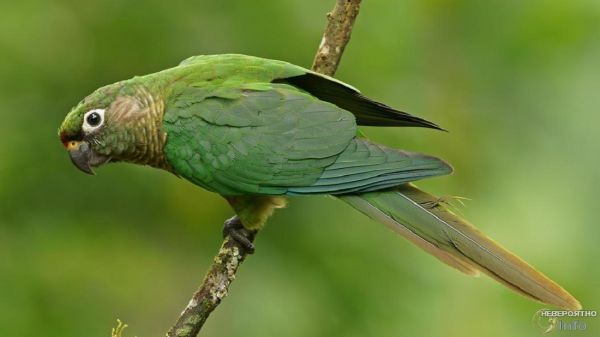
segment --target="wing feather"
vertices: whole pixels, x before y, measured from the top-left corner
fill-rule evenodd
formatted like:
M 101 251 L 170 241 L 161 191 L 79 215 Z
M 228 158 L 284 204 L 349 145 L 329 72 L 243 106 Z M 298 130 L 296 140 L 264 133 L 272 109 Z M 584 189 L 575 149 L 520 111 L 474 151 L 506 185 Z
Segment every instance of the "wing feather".
M 239 92 L 221 88 L 215 92 L 205 92 L 209 89 L 196 88 L 197 94 L 187 87 L 183 93 L 173 96 L 180 100 L 168 105 L 164 122 L 164 128 L 168 135 L 165 151 L 167 159 L 173 168 L 183 177 L 201 186 L 224 195 L 255 194 L 344 194 L 389 188 L 407 182 L 452 172 L 450 166 L 438 158 L 385 147 L 357 137 L 356 122 L 354 116 L 344 109 L 285 84 L 271 84 L 267 91 L 241 89 L 248 88 L 248 84 L 234 86 Z M 265 89 L 264 85 L 250 86 Z M 198 97 L 196 102 L 190 95 Z M 224 92 L 227 97 L 219 96 Z

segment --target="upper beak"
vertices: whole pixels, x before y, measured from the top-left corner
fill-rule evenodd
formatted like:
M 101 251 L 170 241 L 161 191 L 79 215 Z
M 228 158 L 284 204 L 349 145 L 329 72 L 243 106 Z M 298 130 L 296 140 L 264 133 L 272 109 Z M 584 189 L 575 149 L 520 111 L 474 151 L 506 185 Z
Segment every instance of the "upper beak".
M 82 141 L 72 141 L 67 144 L 67 147 L 71 161 L 77 168 L 86 173 L 92 175 L 96 175 L 91 166 L 92 158 L 94 157 L 94 153 L 90 146 L 88 142 Z
M 86 173 L 92 175 L 96 175 L 92 168 L 99 166 L 110 161 L 111 158 L 109 156 L 103 155 L 97 153 L 92 149 L 87 141 L 68 141 L 65 145 L 69 153 L 70 158 L 74 165 L 82 171 Z

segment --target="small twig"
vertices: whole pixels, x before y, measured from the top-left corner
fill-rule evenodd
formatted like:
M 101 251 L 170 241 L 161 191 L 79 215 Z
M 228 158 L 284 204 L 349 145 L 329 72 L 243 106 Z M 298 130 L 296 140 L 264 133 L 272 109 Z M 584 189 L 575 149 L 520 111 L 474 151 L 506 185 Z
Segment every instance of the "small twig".
M 227 236 L 217 254 L 212 265 L 207 273 L 201 286 L 194 294 L 188 305 L 181 314 L 177 321 L 167 333 L 167 337 L 196 337 L 206 320 L 212 312 L 228 294 L 229 287 L 235 278 L 237 270 L 248 254 L 242 246 L 236 241 Z M 327 16 L 328 21 L 321 44 L 316 55 L 312 69 L 317 72 L 331 76 L 335 74 L 345 47 L 349 40 L 354 21 L 359 11 L 360 0 L 337 0 L 335 7 Z M 253 234 L 249 240 L 254 241 Z

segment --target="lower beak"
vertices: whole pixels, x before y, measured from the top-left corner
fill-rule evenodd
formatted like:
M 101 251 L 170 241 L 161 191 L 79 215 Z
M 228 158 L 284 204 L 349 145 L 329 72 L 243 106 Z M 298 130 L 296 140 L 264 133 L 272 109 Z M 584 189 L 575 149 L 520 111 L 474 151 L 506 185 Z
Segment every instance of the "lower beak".
M 86 173 L 92 175 L 96 175 L 92 168 L 93 167 L 98 166 L 108 161 L 107 157 L 97 155 L 91 148 L 88 142 L 84 141 L 74 142 L 69 143 L 67 147 L 71 161 L 77 168 Z

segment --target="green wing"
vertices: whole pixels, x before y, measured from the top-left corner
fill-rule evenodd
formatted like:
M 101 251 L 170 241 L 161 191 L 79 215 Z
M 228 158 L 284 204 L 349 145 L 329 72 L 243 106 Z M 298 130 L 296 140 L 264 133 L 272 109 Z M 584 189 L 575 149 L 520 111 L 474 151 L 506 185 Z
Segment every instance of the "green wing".
M 172 94 L 174 98 L 167 105 L 163 126 L 168 135 L 165 147 L 166 158 L 176 173 L 196 184 L 223 195 L 256 194 L 278 195 L 285 194 L 339 194 L 382 189 L 409 181 L 450 172 L 450 167 L 437 158 L 390 149 L 356 138 L 356 122 L 353 115 L 335 105 L 318 99 L 289 85 L 264 83 L 238 84 L 225 88 L 211 89 L 187 86 Z
M 267 90 L 228 89 L 220 88 L 218 92 L 207 93 L 206 89 L 187 87 L 177 94 L 177 99 L 167 106 L 163 126 L 168 135 L 165 151 L 167 159 L 178 174 L 199 185 L 224 195 L 232 195 L 249 193 L 266 194 L 286 194 L 288 186 L 303 186 L 310 185 L 317 180 L 324 168 L 332 164 L 340 153 L 348 146 L 357 131 L 353 116 L 329 103 L 323 102 L 285 85 L 276 85 Z M 222 92 L 227 92 L 227 97 L 223 97 Z

